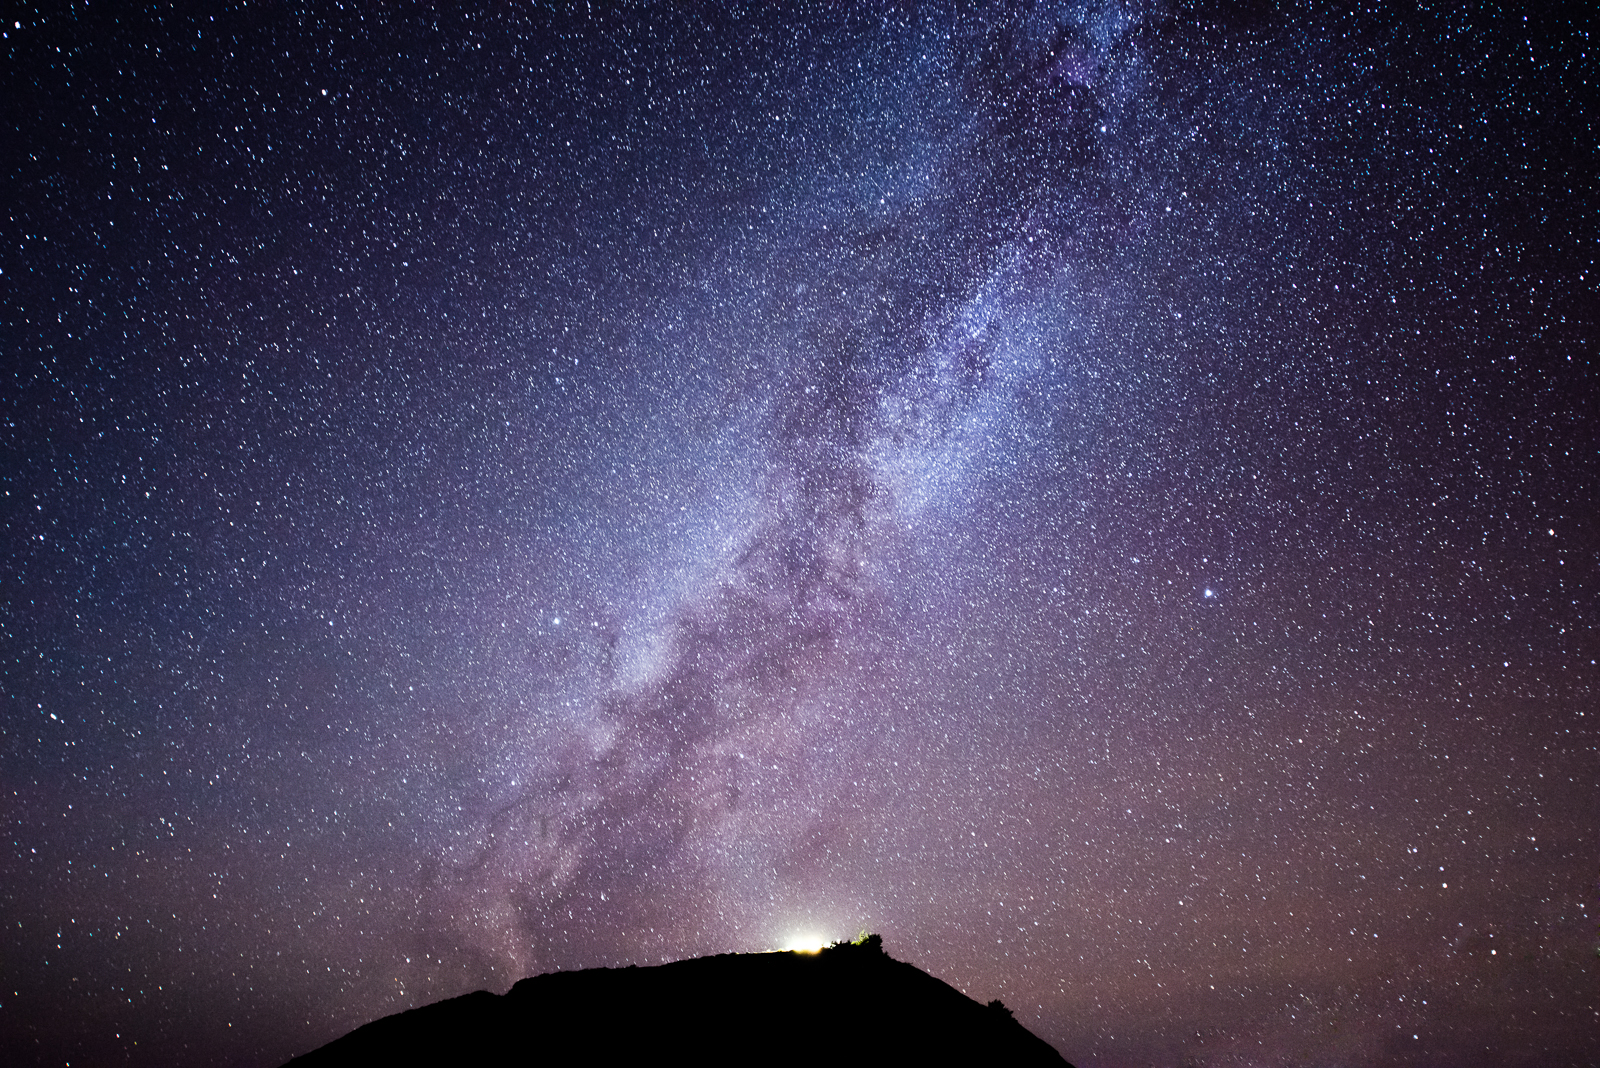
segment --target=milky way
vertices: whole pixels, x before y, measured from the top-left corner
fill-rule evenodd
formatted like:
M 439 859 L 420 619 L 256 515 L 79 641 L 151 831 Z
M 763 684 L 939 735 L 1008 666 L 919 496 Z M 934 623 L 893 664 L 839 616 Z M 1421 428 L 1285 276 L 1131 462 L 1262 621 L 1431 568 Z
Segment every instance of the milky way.
M 888 951 L 1017 1016 L 1079 1066 L 1585 1063 L 1596 1048 L 1596 658 L 1595 145 L 1581 96 L 1594 71 L 1587 33 L 1553 17 L 1097 3 L 979 6 L 431 11 L 254 6 L 190 16 L 65 7 L 6 27 L 12 163 L 5 247 L 4 795 L 13 844 L 1 879 L 0 1040 L 18 1063 L 275 1064 L 377 1016 L 547 970 L 651 962 L 881 932 Z

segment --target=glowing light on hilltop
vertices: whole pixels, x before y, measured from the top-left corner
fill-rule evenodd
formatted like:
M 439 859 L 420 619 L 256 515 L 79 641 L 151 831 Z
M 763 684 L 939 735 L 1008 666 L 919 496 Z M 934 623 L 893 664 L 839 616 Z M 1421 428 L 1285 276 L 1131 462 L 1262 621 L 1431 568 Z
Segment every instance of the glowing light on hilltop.
M 791 936 L 781 949 L 785 952 L 816 953 L 828 945 L 830 940 L 825 937 L 814 933 L 808 932 Z

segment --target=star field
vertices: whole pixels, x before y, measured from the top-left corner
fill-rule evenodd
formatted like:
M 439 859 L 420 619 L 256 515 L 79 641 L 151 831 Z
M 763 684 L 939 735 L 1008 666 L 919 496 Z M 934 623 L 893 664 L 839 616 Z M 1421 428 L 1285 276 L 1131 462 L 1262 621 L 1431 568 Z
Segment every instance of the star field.
M 420 7 L 246 3 L 200 13 L 81 4 L 16 9 L 4 30 L 7 214 L 0 262 L 5 322 L 0 794 L 11 845 L 0 878 L 0 1043 L 8 1063 L 277 1064 L 381 1015 L 549 970 L 642 963 L 881 932 L 888 951 L 1015 1015 L 1079 1066 L 1580 1064 L 1596 1059 L 1597 583 L 1596 227 L 1590 31 L 1559 13 L 1086 1 L 1063 4 Z

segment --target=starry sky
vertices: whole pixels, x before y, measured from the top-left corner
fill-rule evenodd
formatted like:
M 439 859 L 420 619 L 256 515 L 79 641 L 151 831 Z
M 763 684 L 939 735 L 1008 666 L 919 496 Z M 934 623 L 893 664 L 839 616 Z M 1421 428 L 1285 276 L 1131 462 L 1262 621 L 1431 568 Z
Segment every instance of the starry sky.
M 239 3 L 139 10 L 98 1 L 6 9 L 4 161 L 0 799 L 0 1038 L 9 1062 L 274 1065 L 380 1015 L 548 970 L 654 962 L 880 932 L 889 952 L 1015 1014 L 1079 1066 L 1576 1064 L 1597 1059 L 1600 473 L 1596 363 L 1597 164 L 1589 30 L 1557 12 L 1211 3 L 468 5 Z

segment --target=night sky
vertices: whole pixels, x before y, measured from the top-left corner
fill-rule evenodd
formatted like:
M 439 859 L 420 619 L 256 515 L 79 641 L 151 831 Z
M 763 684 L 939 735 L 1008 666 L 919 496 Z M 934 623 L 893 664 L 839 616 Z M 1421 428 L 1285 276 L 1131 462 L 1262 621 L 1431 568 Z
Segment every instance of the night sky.
M 1600 413 L 1594 41 L 1565 15 L 1313 6 L 1120 4 L 563 6 L 249 3 L 147 11 L 103 1 L 8 9 L 0 43 L 4 158 L 0 793 L 8 843 L 0 876 L 0 1045 L 7 1063 L 276 1064 L 380 1015 L 537 973 L 882 934 L 886 949 L 982 1000 L 998 997 L 1079 1067 L 1599 1063 Z M 796 1019 L 782 1042 L 871 1024 Z

